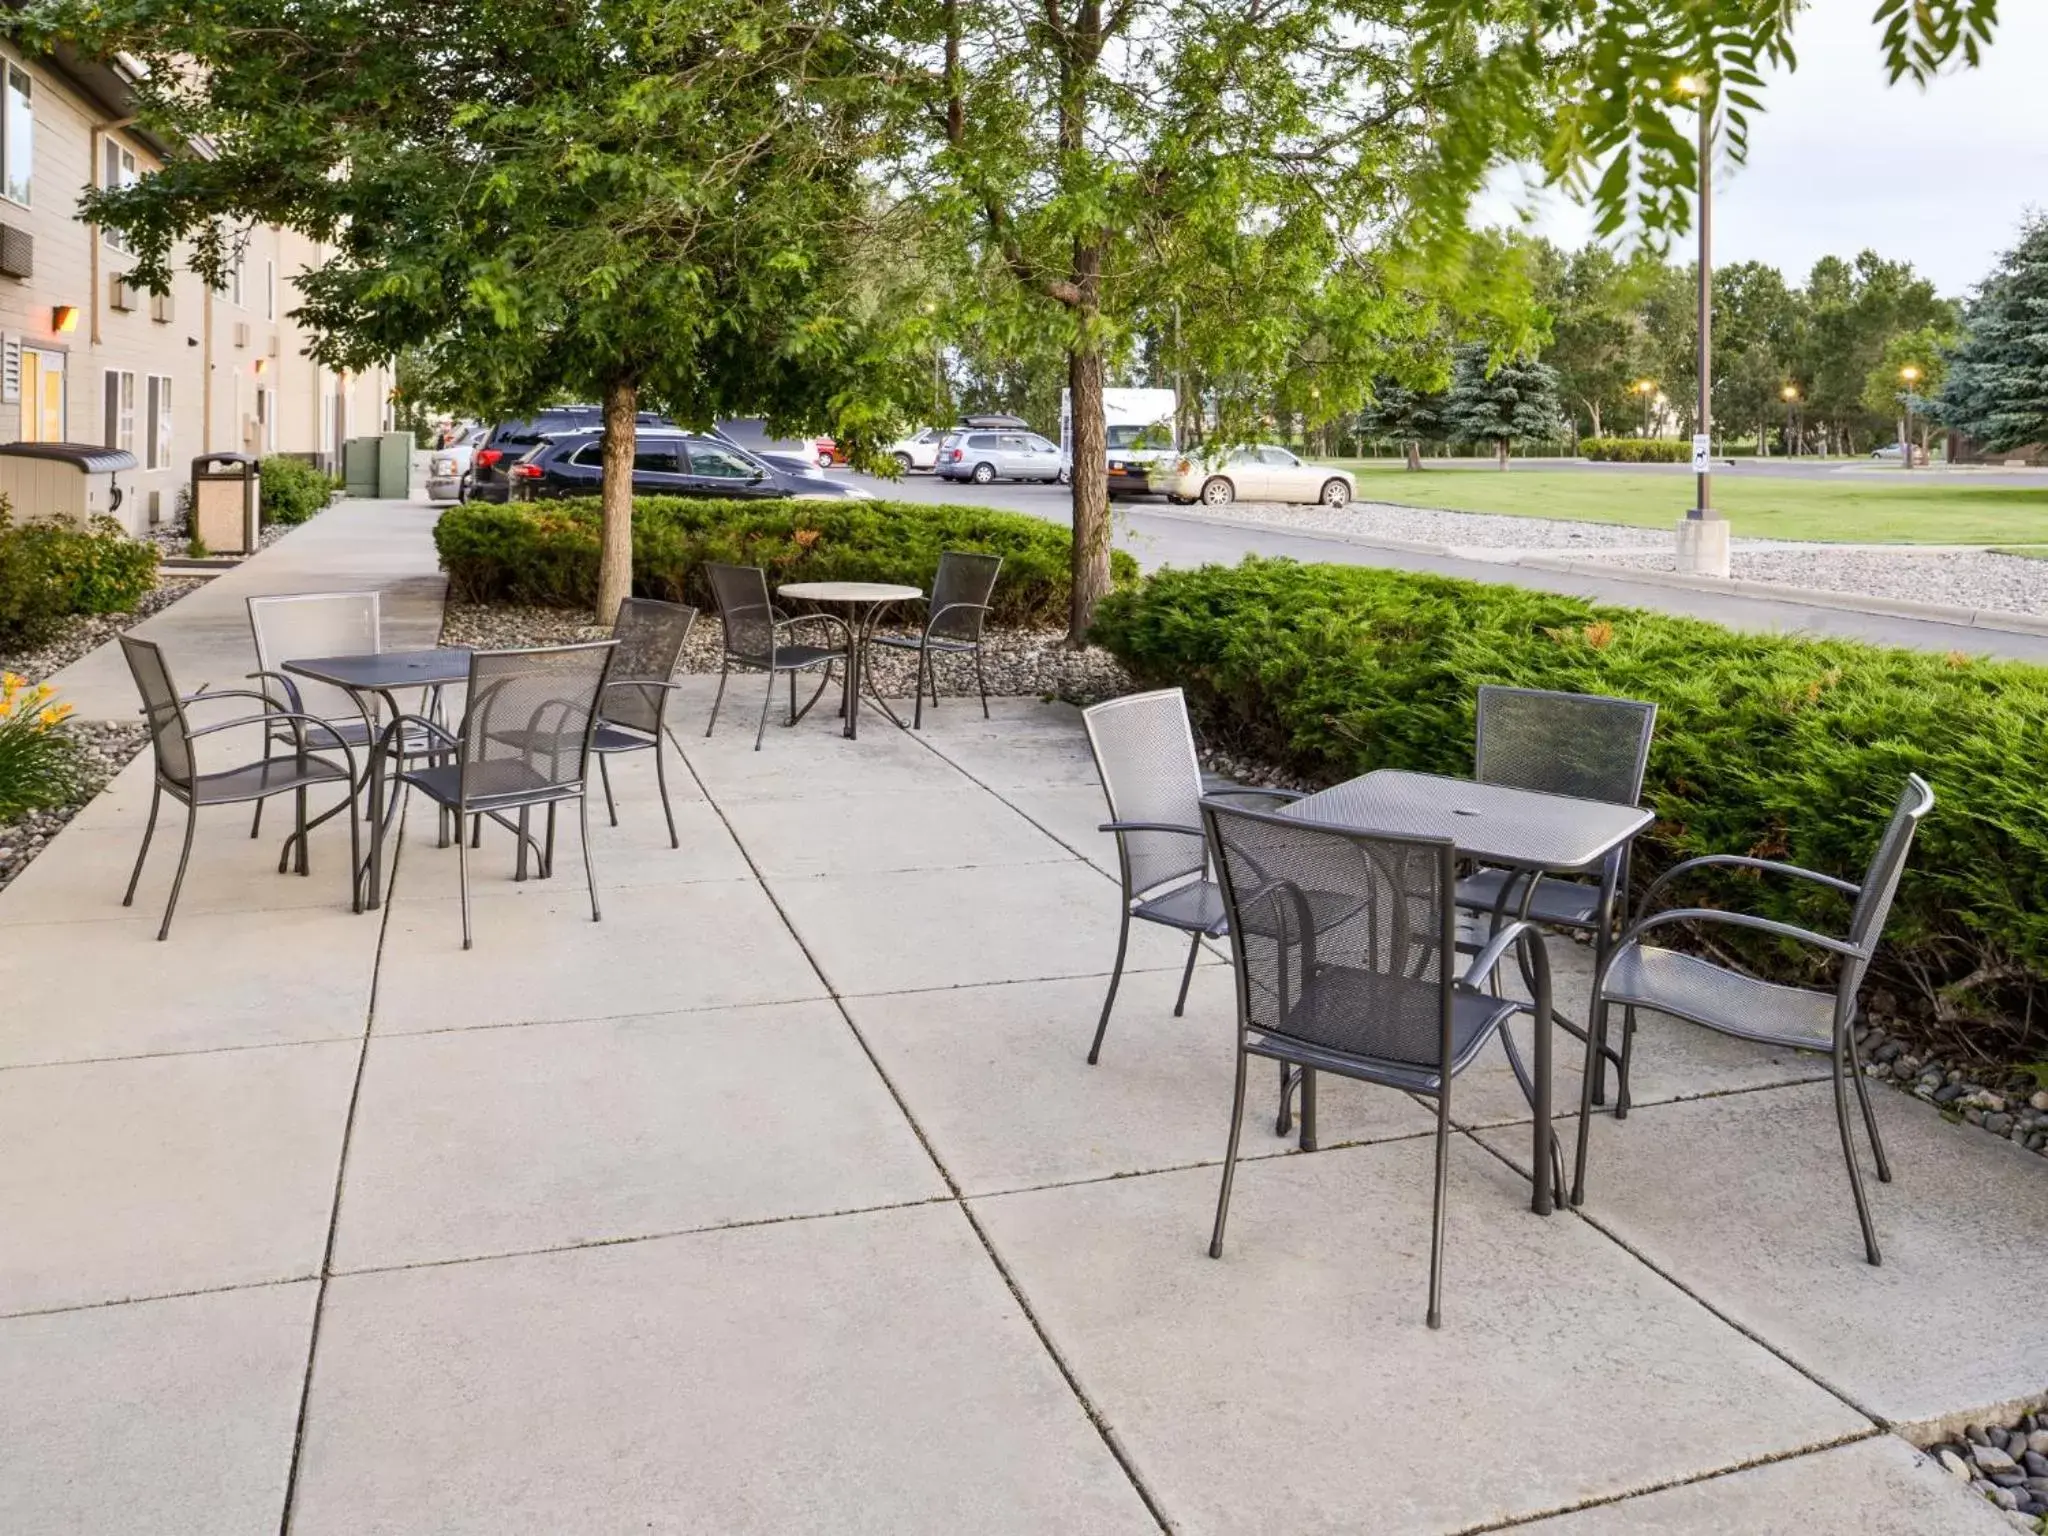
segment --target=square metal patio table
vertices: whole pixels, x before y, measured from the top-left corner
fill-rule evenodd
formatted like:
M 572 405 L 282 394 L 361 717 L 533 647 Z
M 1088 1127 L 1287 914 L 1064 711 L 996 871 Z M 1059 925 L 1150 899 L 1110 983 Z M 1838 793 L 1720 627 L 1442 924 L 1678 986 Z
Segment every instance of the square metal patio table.
M 379 712 L 375 700 L 381 700 L 394 717 L 402 712 L 395 697 L 399 691 L 420 688 L 432 690 L 468 680 L 471 652 L 468 648 L 438 647 L 429 649 L 289 660 L 281 664 L 284 671 L 336 686 L 349 693 L 362 714 L 371 748 L 365 776 L 375 780 L 380 768 L 376 748 Z M 381 904 L 381 874 L 376 854 L 377 839 L 372 836 L 372 850 L 361 873 L 366 882 L 365 907 L 372 910 Z M 374 823 L 380 813 L 374 793 L 369 814 Z
M 1647 809 L 1401 770 L 1377 770 L 1285 805 L 1281 815 L 1349 830 L 1449 840 L 1460 855 L 1484 864 L 1536 873 L 1584 870 L 1639 834 L 1654 819 Z M 1552 1019 L 1536 1020 L 1533 1078 L 1535 1103 L 1532 1155 L 1533 1210 L 1546 1215 L 1553 1210 L 1551 1099 Z M 1524 898 L 1525 908 L 1536 884 L 1532 881 Z

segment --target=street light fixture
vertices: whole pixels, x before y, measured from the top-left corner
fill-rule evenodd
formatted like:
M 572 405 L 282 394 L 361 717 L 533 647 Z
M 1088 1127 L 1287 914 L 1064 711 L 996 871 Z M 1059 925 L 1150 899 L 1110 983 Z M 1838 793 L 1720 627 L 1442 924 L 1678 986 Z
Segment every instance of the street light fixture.
M 1902 466 L 1909 470 L 1913 467 L 1913 434 L 1914 386 L 1921 377 L 1921 371 L 1916 366 L 1909 364 L 1900 369 L 1900 377 L 1905 387 L 1902 393 L 1904 412 L 1902 451 Z
M 1631 387 L 1641 397 L 1643 420 L 1642 427 L 1643 435 L 1647 438 L 1650 434 L 1650 419 L 1651 399 L 1656 387 L 1653 381 L 1646 379 L 1640 379 Z
M 1780 391 L 1786 407 L 1786 440 L 1788 456 L 1798 456 L 1798 441 L 1794 429 L 1794 408 L 1799 399 L 1798 386 L 1788 383 Z

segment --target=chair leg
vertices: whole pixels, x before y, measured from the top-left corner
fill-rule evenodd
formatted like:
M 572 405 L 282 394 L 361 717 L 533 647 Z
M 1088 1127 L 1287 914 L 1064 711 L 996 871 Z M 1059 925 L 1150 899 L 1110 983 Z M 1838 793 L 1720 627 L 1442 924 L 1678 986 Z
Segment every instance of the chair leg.
M 1318 1076 L 1314 1068 L 1304 1067 L 1301 1074 L 1301 1127 L 1299 1145 L 1301 1152 L 1313 1152 L 1319 1149 L 1316 1125 L 1316 1111 Z
M 1213 1260 L 1221 1256 L 1241 1132 L 1246 1095 L 1249 1054 L 1243 1049 L 1241 1032 L 1230 1128 L 1209 1255 Z
M 1853 1024 L 1848 1032 L 1848 1057 L 1850 1074 L 1858 1095 L 1863 1120 L 1871 1142 L 1879 1181 L 1887 1183 L 1892 1182 L 1892 1174 L 1876 1120 L 1854 1036 Z
M 166 940 L 178 900 L 189 861 L 196 825 L 197 808 L 195 803 L 188 806 L 188 818 L 179 862 L 157 938 L 160 942 Z
M 481 813 L 471 816 L 471 832 L 470 847 L 480 849 L 483 820 Z
M 457 840 L 460 906 L 463 934 L 463 947 L 466 951 L 472 947 L 468 860 L 471 843 L 459 836 Z M 478 824 L 480 837 L 480 817 L 474 819 Z
M 295 793 L 295 835 L 297 842 L 296 873 L 302 877 L 310 875 L 309 865 L 307 811 L 307 790 L 302 786 Z
M 673 849 L 679 848 L 679 842 L 666 783 L 664 751 L 665 730 L 657 730 L 654 749 L 659 794 Z
M 1426 1323 L 1432 1330 L 1441 1328 L 1441 1287 L 1445 1229 L 1450 1118 L 1449 1103 L 1449 1081 L 1440 1084 L 1435 1155 L 1429 1291 Z
M 754 750 L 760 751 L 765 730 L 765 723 L 773 701 L 774 688 L 773 683 L 775 674 L 771 671 L 768 675 L 764 698 L 757 727 L 757 734 Z
M 1583 1203 L 1596 1063 L 1602 1061 L 1602 1043 L 1605 1037 L 1608 1006 L 1603 998 L 1596 998 L 1591 1005 L 1588 1021 L 1585 1064 L 1582 1079 L 1580 1109 L 1569 1204 L 1575 1208 Z
M 1196 933 L 1191 935 L 1190 947 L 1173 1012 L 1174 1017 L 1184 1017 L 1185 1003 L 1193 971 L 1199 954 L 1201 935 Z
M 1833 1086 L 1839 1132 L 1858 1218 L 1865 1244 L 1867 1261 L 1874 1266 L 1881 1265 L 1882 1260 L 1854 1142 L 1848 1103 L 1848 1087 L 1846 1081 L 1846 1054 L 1838 1048 L 1833 1054 Z
M 913 679 L 914 685 L 914 708 L 913 729 L 921 729 L 922 712 L 926 683 L 926 672 L 929 665 L 930 652 L 928 646 L 922 646 L 919 651 Z
M 255 803 L 251 826 L 250 836 L 252 840 L 258 838 L 264 809 L 266 801 L 260 797 Z M 263 761 L 266 765 L 271 758 L 273 745 L 268 727 L 266 726 L 263 757 Z
M 1283 1061 L 1279 1066 L 1280 1088 L 1278 1108 L 1275 1125 L 1275 1136 L 1286 1137 L 1294 1127 L 1293 1100 L 1294 1093 L 1301 1080 L 1299 1071 L 1292 1069 Z
M 788 724 L 792 726 L 797 722 L 797 708 L 796 697 L 797 693 L 795 673 L 793 669 L 788 675 L 790 702 L 790 714 Z M 845 711 L 842 705 L 842 717 Z
M 729 673 L 729 663 L 722 664 L 718 687 L 714 699 L 714 703 L 707 724 L 705 735 L 707 739 L 712 736 Z
M 1087 1060 L 1091 1066 L 1097 1063 L 1118 988 L 1127 950 L 1130 922 L 1129 905 L 1125 899 L 1117 950 L 1107 993 Z
M 552 878 L 553 870 L 558 802 L 550 801 L 547 810 L 544 850 L 541 861 L 541 871 L 543 878 Z
M 350 867 L 352 890 L 352 911 L 359 913 L 363 910 L 362 895 L 362 871 L 360 818 L 356 815 L 352 792 L 347 808 L 351 843 L 350 856 Z
M 985 720 L 991 719 L 988 703 L 988 692 L 985 675 L 981 645 L 977 640 L 974 649 L 974 658 L 979 692 Z
M 1633 1045 L 1636 1032 L 1635 1008 L 1625 1005 L 1623 1019 L 1623 1040 L 1618 1071 L 1614 1113 L 1616 1119 L 1626 1119 L 1631 1105 L 1631 1070 Z
M 609 782 L 608 765 L 608 754 L 596 753 L 600 773 L 600 778 L 605 797 L 609 824 L 615 828 L 618 824 L 612 789 Z
M 585 794 L 578 796 L 579 815 L 582 829 L 583 859 L 586 871 L 586 879 L 590 897 L 593 922 L 602 921 L 588 832 L 588 799 L 587 790 Z
M 515 835 L 518 843 L 515 864 L 515 881 L 525 881 L 528 875 L 528 850 L 530 842 L 530 808 L 523 806 L 519 809 Z
M 152 800 L 146 824 L 144 837 L 122 903 L 124 907 L 132 905 L 156 825 L 162 792 L 160 785 L 153 784 Z

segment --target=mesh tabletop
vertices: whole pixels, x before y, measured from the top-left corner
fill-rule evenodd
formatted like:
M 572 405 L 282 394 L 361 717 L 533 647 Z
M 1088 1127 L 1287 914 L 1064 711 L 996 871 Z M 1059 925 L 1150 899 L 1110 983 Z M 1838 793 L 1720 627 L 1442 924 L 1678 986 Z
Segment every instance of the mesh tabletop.
M 1380 769 L 1284 806 L 1282 815 L 1349 829 L 1451 840 L 1460 854 L 1490 864 L 1544 870 L 1572 870 L 1589 866 L 1642 830 L 1653 818 L 1645 809 L 1441 776 Z
M 471 654 L 467 648 L 446 647 L 415 651 L 392 651 L 375 654 L 284 661 L 282 670 L 349 689 L 384 690 L 463 682 L 468 678 Z
M 839 581 L 786 583 L 777 589 L 777 596 L 819 602 L 835 602 L 858 603 L 913 599 L 923 595 L 922 590 L 914 586 L 882 583 Z

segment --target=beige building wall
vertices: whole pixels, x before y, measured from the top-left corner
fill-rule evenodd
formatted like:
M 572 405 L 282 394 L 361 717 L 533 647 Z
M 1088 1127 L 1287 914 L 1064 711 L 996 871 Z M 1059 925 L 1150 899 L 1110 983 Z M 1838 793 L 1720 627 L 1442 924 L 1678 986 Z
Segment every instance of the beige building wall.
M 167 303 L 118 284 L 128 259 L 118 245 L 77 217 L 77 198 L 84 187 L 146 174 L 161 163 L 154 145 L 121 124 L 118 80 L 106 72 L 70 72 L 51 61 L 0 48 L 0 197 L 0 222 L 33 238 L 33 272 L 27 279 L 0 275 L 0 442 L 39 438 L 118 446 L 134 452 L 139 468 L 118 477 L 124 496 L 119 518 L 134 531 L 176 517 L 177 495 L 197 454 L 232 450 L 337 456 L 344 437 L 380 432 L 389 421 L 390 369 L 341 377 L 304 355 L 309 337 L 286 316 L 299 300 L 294 278 L 321 258 L 321 248 L 294 233 L 258 226 L 248 233 L 237 280 L 211 294 L 191 272 L 178 272 Z M 27 80 L 32 154 L 22 157 L 18 145 L 21 80 Z M 23 165 L 31 169 L 26 201 L 11 195 Z

